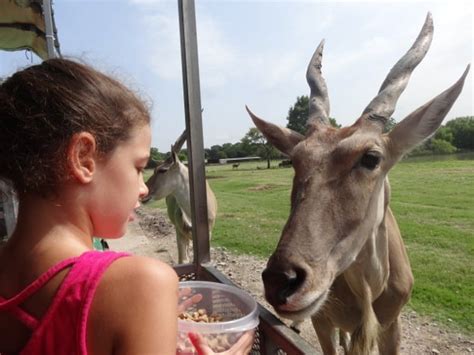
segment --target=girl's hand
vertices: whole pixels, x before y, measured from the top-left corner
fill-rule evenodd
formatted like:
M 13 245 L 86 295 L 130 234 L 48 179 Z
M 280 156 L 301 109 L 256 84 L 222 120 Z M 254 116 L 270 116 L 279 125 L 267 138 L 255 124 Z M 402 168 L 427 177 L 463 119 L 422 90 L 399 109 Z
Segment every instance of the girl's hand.
M 195 304 L 199 303 L 202 299 L 202 295 L 200 294 L 195 294 L 190 297 L 189 296 L 191 293 L 191 288 L 183 288 L 185 289 L 180 289 L 178 295 L 178 314 L 180 314 L 187 310 L 190 307 Z
M 254 335 L 254 330 L 245 332 L 235 344 L 228 350 L 224 352 L 218 353 L 214 353 L 211 348 L 207 345 L 205 340 L 199 334 L 195 333 L 189 333 L 189 338 L 199 355 L 212 355 L 216 354 L 223 355 L 245 355 L 249 353 L 252 347 Z

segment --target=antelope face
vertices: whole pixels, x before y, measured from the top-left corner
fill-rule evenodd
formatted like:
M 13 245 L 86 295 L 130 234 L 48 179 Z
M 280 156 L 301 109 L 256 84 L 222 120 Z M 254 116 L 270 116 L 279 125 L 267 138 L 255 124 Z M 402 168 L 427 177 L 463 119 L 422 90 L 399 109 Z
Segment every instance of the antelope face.
M 375 226 L 380 224 L 383 217 L 384 205 L 384 182 L 387 171 L 385 141 L 383 137 L 375 132 L 365 132 L 354 126 L 338 130 L 322 126 L 293 147 L 291 157 L 295 172 L 291 197 L 291 210 L 290 215 L 281 235 L 277 249 L 269 259 L 266 270 L 262 274 L 267 299 L 281 315 L 296 319 L 303 318 L 315 312 L 324 302 L 334 278 L 346 269 L 356 258 Z
M 151 199 L 159 200 L 173 193 L 176 189 L 179 183 L 179 179 L 181 164 L 175 153 L 172 153 L 172 157 L 168 160 L 156 167 L 151 177 L 145 183 L 149 191 L 148 195 L 143 198 L 142 202 L 146 203 Z
M 359 261 L 358 256 L 364 245 L 370 245 L 382 225 L 389 197 L 384 188 L 384 182 L 388 171 L 404 154 L 435 132 L 460 93 L 470 66 L 455 84 L 405 118 L 387 134 L 382 134 L 384 125 L 394 112 L 397 100 L 407 85 L 410 74 L 426 53 L 431 42 L 433 30 L 432 15 L 428 14 L 424 25 L 414 44 L 392 69 L 383 83 L 378 94 L 369 104 L 360 117 L 352 126 L 340 129 L 329 127 L 329 102 L 326 85 L 321 73 L 321 61 L 324 41 L 318 46 L 308 66 L 307 80 L 311 90 L 309 105 L 308 129 L 305 136 L 286 128 L 280 127 L 260 119 L 247 109 L 256 126 L 275 147 L 291 158 L 295 172 L 291 197 L 291 211 L 277 246 L 262 274 L 266 298 L 280 315 L 296 320 L 305 318 L 315 313 L 324 304 L 333 281 L 353 263 Z

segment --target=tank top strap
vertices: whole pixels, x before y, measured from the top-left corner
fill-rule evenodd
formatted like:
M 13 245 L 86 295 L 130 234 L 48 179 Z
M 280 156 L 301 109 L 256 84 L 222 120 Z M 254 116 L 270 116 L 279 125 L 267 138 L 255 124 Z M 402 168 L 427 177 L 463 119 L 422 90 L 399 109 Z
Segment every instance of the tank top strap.
M 86 252 L 76 259 L 74 265 L 69 272 L 61 284 L 49 308 L 40 322 L 46 322 L 53 317 L 59 319 L 63 317 L 67 318 L 68 314 L 78 311 L 84 315 L 88 313 L 95 291 L 103 274 L 111 263 L 115 260 L 121 257 L 130 255 L 130 253 L 109 251 L 94 251 Z M 62 312 L 57 312 L 58 309 L 62 309 Z
M 80 313 L 77 325 L 81 349 L 85 350 L 87 348 L 86 343 L 86 334 L 88 317 L 94 296 L 100 281 L 107 268 L 116 260 L 123 257 L 132 255 L 126 252 L 104 251 L 91 251 L 81 257 L 71 271 L 71 277 L 67 280 L 69 284 L 64 286 L 68 288 L 69 299 L 73 299 L 71 293 L 76 295 L 81 294 L 81 302 Z M 61 302 L 59 297 L 57 302 Z M 58 313 L 64 314 L 63 311 Z M 63 307 L 58 306 L 58 309 Z M 62 306 L 66 306 L 64 303 Z
M 87 251 L 78 256 L 60 262 L 49 269 L 14 297 L 6 300 L 0 297 L 0 311 L 7 311 L 33 331 L 30 338 L 20 352 L 21 355 L 53 354 L 72 354 L 83 355 L 87 354 L 87 322 L 94 295 L 102 276 L 113 261 L 124 256 L 128 256 L 131 254 L 109 251 Z M 69 267 L 70 268 L 55 293 L 47 309 L 40 319 L 36 319 L 22 308 L 22 303 L 61 271 Z
M 74 257 L 62 261 L 58 263 L 43 273 L 39 277 L 20 292 L 13 297 L 8 299 L 4 299 L 3 297 L 0 297 L 0 311 L 13 309 L 23 302 L 29 297 L 42 287 L 50 280 L 61 271 L 75 263 L 79 257 Z
M 33 316 L 24 310 L 19 306 L 17 306 L 13 308 L 8 310 L 8 312 L 21 322 L 27 327 L 32 330 L 36 329 L 39 323 L 38 319 L 37 319 Z
M 21 354 L 37 354 L 36 349 L 46 342 L 53 348 L 58 349 L 69 347 L 73 347 L 77 354 L 87 354 L 87 321 L 95 292 L 104 273 L 113 261 L 119 258 L 130 255 L 129 253 L 109 251 L 88 251 L 76 259 L 73 266 L 64 279 L 46 312 L 35 328 L 28 344 Z M 67 351 L 63 352 L 59 351 L 56 353 L 73 353 Z

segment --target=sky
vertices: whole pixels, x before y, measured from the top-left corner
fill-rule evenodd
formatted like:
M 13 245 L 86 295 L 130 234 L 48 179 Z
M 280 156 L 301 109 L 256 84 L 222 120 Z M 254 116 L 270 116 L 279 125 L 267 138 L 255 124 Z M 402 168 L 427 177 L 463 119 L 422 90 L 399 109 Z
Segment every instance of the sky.
M 434 36 L 429 52 L 413 73 L 407 88 L 400 98 L 393 117 L 398 121 L 452 85 L 461 75 L 468 64 L 473 62 L 473 2 L 469 0 L 407 1 L 304 1 L 196 0 L 196 12 L 203 123 L 204 147 L 238 142 L 253 125 L 244 108 L 247 104 L 257 116 L 286 127 L 288 111 L 298 96 L 310 94 L 305 77 L 308 63 L 319 42 L 325 38 L 322 72 L 328 87 L 331 109 L 330 115 L 344 126 L 352 124 L 376 94 L 387 73 L 412 45 L 422 26 L 428 11 L 433 14 Z M 53 5 L 63 56 L 78 58 L 119 79 L 138 93 L 152 105 L 152 146 L 163 152 L 169 151 L 171 145 L 185 128 L 177 0 L 56 0 Z M 24 51 L 14 52 L 0 52 L 0 77 L 8 76 L 21 67 L 40 62 L 40 58 Z M 444 122 L 456 117 L 473 115 L 473 67 L 463 90 Z

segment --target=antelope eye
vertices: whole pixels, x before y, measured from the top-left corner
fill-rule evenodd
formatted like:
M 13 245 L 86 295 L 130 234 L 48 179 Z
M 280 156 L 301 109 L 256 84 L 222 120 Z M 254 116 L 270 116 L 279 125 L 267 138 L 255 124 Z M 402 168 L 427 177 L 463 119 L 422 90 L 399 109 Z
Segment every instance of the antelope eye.
M 360 161 L 360 165 L 365 168 L 371 170 L 373 170 L 379 165 L 381 157 L 373 153 L 365 153 L 362 157 Z

